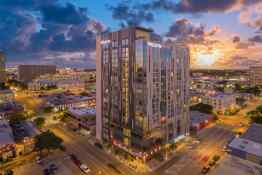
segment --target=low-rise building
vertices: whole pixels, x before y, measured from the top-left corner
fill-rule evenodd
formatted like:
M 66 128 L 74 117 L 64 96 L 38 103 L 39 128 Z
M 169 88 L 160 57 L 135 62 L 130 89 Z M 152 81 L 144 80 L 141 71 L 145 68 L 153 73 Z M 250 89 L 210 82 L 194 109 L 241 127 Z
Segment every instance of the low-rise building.
M 200 131 L 202 129 L 212 122 L 216 118 L 213 116 L 215 115 L 202 113 L 198 111 L 191 111 L 190 114 L 190 127 L 191 131 L 196 132 Z
M 230 153 L 233 155 L 256 163 L 262 165 L 262 125 L 260 124 L 252 124 L 248 130 L 242 136 L 234 138 L 228 146 L 229 150 L 230 148 Z
M 53 107 L 55 111 L 67 110 L 68 109 L 74 107 L 81 107 L 85 106 L 90 107 L 94 107 L 96 103 L 96 102 L 95 98 L 91 97 L 83 96 L 71 95 L 59 94 L 57 95 L 51 96 L 47 98 L 47 105 Z
M 15 148 L 16 150 L 15 143 L 13 133 L 8 121 L 6 120 L 0 120 L 0 159 L 4 160 L 4 161 L 11 157 L 14 157 L 15 155 Z
M 75 93 L 79 93 L 85 91 L 86 87 L 86 83 L 84 81 L 78 80 L 64 80 L 62 81 L 58 81 L 57 83 L 57 87 L 60 89 L 64 89 L 62 90 L 69 91 Z
M 0 104 L 14 101 L 14 95 L 13 91 L 9 89 L 4 89 L 6 90 L 0 90 Z
M 32 121 L 26 121 L 18 123 L 17 126 L 13 126 L 14 131 L 17 138 L 17 147 L 16 152 L 20 155 L 31 153 L 35 148 L 35 142 L 34 137 L 39 134 L 40 134 L 40 132 L 35 126 Z
M 214 110 L 218 112 L 225 112 L 227 110 L 234 109 L 236 106 L 236 96 L 233 94 L 220 93 L 216 93 L 213 95 L 207 95 L 202 98 L 202 103 L 207 104 L 213 106 Z
M 24 109 L 24 107 L 20 104 L 16 102 L 8 102 L 6 103 L 0 104 L 0 119 L 7 118 L 12 115 L 16 113 L 22 112 Z
M 70 108 L 68 112 L 69 114 L 77 120 L 79 121 L 79 125 L 84 126 L 82 127 L 87 127 L 93 125 L 95 125 L 95 122 L 96 110 L 93 106 L 93 108 L 87 107 L 81 107 L 79 108 Z
M 38 91 L 43 89 L 44 88 L 48 87 L 55 86 L 57 85 L 56 81 L 50 80 L 35 80 L 35 81 L 28 83 L 28 89 L 32 91 Z

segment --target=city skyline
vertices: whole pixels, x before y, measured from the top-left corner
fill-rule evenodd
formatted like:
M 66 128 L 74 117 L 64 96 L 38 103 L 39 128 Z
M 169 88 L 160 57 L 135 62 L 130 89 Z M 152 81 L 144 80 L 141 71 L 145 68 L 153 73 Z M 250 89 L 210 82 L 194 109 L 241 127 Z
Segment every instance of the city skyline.
M 117 1 L 101 0 L 100 3 L 92 3 L 91 1 L 77 0 L 50 0 L 46 1 L 30 0 L 5 0 L 0 2 L 1 19 L 0 38 L 2 42 L 0 44 L 0 49 L 5 52 L 7 59 L 7 66 L 24 63 L 29 64 L 39 63 L 48 64 L 55 64 L 61 66 L 95 68 L 95 38 L 96 34 L 106 31 L 115 31 L 127 25 L 137 25 L 152 29 L 166 39 L 175 39 L 184 41 L 190 46 L 192 61 L 191 68 L 245 68 L 252 65 L 261 63 L 262 41 L 261 31 L 262 27 L 261 23 L 262 15 L 261 11 L 262 3 L 258 0 L 226 0 L 220 1 L 204 0 L 200 2 L 195 0 L 169 0 L 139 1 L 135 0 L 129 1 Z

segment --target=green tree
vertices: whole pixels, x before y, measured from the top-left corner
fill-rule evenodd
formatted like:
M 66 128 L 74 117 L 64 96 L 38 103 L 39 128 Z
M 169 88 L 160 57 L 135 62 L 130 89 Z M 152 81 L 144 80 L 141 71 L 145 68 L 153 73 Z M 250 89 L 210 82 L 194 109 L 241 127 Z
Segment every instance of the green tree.
M 48 153 L 51 150 L 58 149 L 63 147 L 62 142 L 63 144 L 63 140 L 59 137 L 57 136 L 52 132 L 48 130 L 49 131 L 44 132 L 40 134 L 35 137 L 35 141 L 36 149 L 41 152 L 41 151 L 46 150 L 48 150 Z
M 257 106 L 256 110 L 251 111 L 247 112 L 246 116 L 250 118 L 251 122 L 262 124 L 262 105 L 258 105 L 260 106 Z
M 214 155 L 213 157 L 213 161 L 217 162 L 220 158 L 220 156 L 218 155 Z
M 34 120 L 34 122 L 38 128 L 42 128 L 44 126 L 45 122 L 45 118 L 41 117 L 37 118 Z
M 5 83 L 0 83 L 0 90 L 3 90 L 8 89 L 8 85 L 7 87 Z
M 260 105 L 256 107 L 256 111 L 260 113 L 262 113 L 262 105 Z
M 190 110 L 193 111 L 197 111 L 208 114 L 212 114 L 213 112 L 213 107 L 212 106 L 207 104 L 200 103 L 195 105 L 194 105 L 190 107 Z
M 12 114 L 14 115 L 10 116 L 10 124 L 18 123 L 26 120 L 26 117 L 24 113 L 15 113 L 17 114 Z
M 241 97 L 237 97 L 239 98 L 236 98 L 236 103 L 240 106 L 244 106 L 246 102 L 247 101 L 243 98 Z
M 4 175 L 13 175 L 14 174 L 13 170 L 9 170 L 11 169 L 4 171 Z
M 43 111 L 45 113 L 51 113 L 53 111 L 53 107 L 49 106 L 48 106 L 44 108 Z

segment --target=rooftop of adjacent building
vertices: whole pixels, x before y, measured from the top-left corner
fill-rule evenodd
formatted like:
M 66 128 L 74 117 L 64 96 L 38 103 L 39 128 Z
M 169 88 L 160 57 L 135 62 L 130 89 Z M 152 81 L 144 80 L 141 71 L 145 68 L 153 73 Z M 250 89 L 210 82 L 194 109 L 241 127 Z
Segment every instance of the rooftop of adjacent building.
M 256 123 L 252 124 L 249 128 L 241 137 L 241 138 L 246 139 L 262 144 L 262 126 L 261 124 L 257 124 Z
M 58 94 L 56 95 L 55 95 L 48 97 L 48 102 L 54 105 L 68 104 L 73 103 L 82 102 L 80 101 L 94 100 L 94 97 L 82 96 L 72 95 Z
M 0 120 L 0 148 L 8 144 L 15 144 L 13 135 L 12 130 L 10 126 L 8 121 L 6 120 Z
M 252 124 L 249 128 L 242 136 L 234 138 L 230 144 L 229 143 L 229 147 L 253 154 L 262 157 L 262 125 L 260 124 Z
M 82 117 L 90 115 L 94 115 L 96 114 L 96 110 L 95 108 L 85 107 L 81 107 L 77 108 L 71 108 L 69 109 L 69 113 L 70 113 L 75 116 L 78 117 Z
M 200 113 L 202 112 L 196 111 L 190 111 L 190 118 L 191 124 L 196 124 L 204 122 L 207 120 L 209 120 L 213 118 L 214 116 L 210 114 Z

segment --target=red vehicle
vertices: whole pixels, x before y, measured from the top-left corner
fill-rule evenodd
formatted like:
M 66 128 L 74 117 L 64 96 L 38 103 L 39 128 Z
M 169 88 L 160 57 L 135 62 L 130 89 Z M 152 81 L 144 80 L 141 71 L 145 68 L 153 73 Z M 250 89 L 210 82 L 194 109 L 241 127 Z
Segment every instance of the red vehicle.
M 73 154 L 70 154 L 70 157 L 73 162 L 78 166 L 82 165 L 81 164 L 80 160 Z
M 202 159 L 203 162 L 207 162 L 209 159 L 209 157 L 208 156 L 204 156 Z

